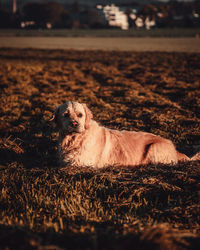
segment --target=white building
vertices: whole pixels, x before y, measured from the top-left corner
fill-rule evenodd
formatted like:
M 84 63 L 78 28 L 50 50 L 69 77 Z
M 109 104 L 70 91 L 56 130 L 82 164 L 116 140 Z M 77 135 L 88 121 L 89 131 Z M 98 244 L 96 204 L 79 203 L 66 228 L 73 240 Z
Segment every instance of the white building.
M 128 16 L 126 15 L 124 11 L 120 10 L 120 8 L 113 4 L 109 5 L 103 6 L 102 5 L 98 5 L 95 7 L 99 10 L 103 11 L 104 14 L 109 26 L 115 27 L 119 27 L 124 30 L 128 30 L 129 28 Z M 142 16 L 137 16 L 137 11 L 136 9 L 132 9 L 132 13 L 129 14 L 129 18 L 132 19 L 135 24 L 136 27 L 139 28 L 145 28 L 148 30 L 154 27 L 155 27 L 156 23 L 155 20 L 150 19 L 148 16 L 145 18 Z
M 148 17 L 146 17 L 145 22 L 145 26 L 147 30 L 151 29 L 151 28 L 155 27 L 156 23 L 155 20 L 151 19 Z
M 135 21 L 135 24 L 137 28 L 141 28 L 144 27 L 144 22 L 142 18 L 143 17 L 137 17 Z
M 113 4 L 111 5 L 107 5 L 103 7 L 103 12 L 105 15 L 105 17 L 108 22 L 109 26 L 118 27 L 119 27 L 124 30 L 127 30 L 129 28 L 128 19 L 127 15 L 116 6 Z

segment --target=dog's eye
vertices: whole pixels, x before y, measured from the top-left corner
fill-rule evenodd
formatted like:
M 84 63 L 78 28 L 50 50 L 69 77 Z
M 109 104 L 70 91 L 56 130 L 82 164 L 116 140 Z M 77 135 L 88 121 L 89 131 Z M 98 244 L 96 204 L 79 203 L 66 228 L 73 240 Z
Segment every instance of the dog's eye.
M 80 118 L 83 116 L 82 112 L 81 114 L 80 112 L 77 116 Z
M 64 117 L 67 118 L 69 117 L 69 113 L 64 113 Z

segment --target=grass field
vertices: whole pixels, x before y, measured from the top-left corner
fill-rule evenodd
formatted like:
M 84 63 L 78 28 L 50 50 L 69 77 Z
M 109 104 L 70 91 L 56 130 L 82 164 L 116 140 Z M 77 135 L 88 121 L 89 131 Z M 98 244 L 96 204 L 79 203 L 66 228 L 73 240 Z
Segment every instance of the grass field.
M 22 37 L 27 36 L 36 37 L 34 36 L 45 37 L 195 37 L 200 34 L 200 28 L 167 28 L 163 29 L 157 28 L 155 29 L 148 30 L 142 29 L 131 29 L 127 30 L 115 29 L 50 29 L 52 30 L 44 29 L 0 29 L 0 37 L 3 36 L 18 36 Z
M 92 111 L 96 120 L 107 127 L 116 129 L 141 130 L 157 134 L 173 140 L 179 150 L 189 155 L 195 154 L 195 145 L 200 145 L 200 81 L 200 54 L 194 53 L 95 51 L 11 49 L 0 49 L 0 85 L 1 89 L 0 100 L 0 161 L 0 249 L 200 249 L 200 165 L 198 161 L 173 165 L 151 165 L 134 168 L 117 168 L 113 167 L 97 170 L 83 167 L 79 169 L 66 166 L 66 172 L 59 170 L 57 155 L 57 130 L 48 120 L 57 105 L 69 100 L 75 100 L 86 103 Z
M 122 51 L 154 51 L 177 52 L 185 52 L 200 53 L 200 29 L 198 28 L 189 29 L 183 28 L 160 29 L 155 29 L 150 30 L 138 29 L 127 30 L 113 29 L 55 29 L 50 30 L 44 29 L 35 30 L 11 29 L 0 29 L 0 48 L 18 48 L 25 49 L 29 48 L 36 49 L 63 49 L 68 50 L 72 49 L 77 50 L 107 50 L 111 51 L 115 50 Z

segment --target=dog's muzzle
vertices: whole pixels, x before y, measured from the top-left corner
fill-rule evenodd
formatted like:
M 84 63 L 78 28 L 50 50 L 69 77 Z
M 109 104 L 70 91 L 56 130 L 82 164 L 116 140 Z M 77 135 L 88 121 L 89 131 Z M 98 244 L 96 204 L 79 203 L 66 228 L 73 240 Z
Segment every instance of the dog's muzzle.
M 74 132 L 78 129 L 79 125 L 79 123 L 77 121 L 73 120 L 71 120 L 69 124 L 68 128 L 70 131 L 74 131 Z
M 78 122 L 74 120 L 73 119 L 70 123 L 70 126 L 73 128 L 77 128 L 78 126 Z

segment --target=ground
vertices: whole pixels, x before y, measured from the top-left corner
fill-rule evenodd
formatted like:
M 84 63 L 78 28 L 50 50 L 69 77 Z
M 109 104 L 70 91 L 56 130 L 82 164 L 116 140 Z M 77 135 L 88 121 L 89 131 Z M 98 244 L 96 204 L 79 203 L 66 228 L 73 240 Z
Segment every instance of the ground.
M 199 201 L 200 187 L 200 165 L 198 161 L 168 166 L 162 165 L 151 165 L 134 168 L 109 168 L 100 170 L 67 168 L 67 172 L 60 171 L 57 158 L 56 129 L 49 119 L 56 106 L 68 100 L 74 100 L 86 103 L 93 113 L 94 119 L 109 128 L 147 131 L 171 139 L 175 144 L 178 150 L 191 156 L 197 151 L 200 144 L 200 132 L 199 128 L 200 116 L 199 110 L 200 106 L 200 53 L 190 53 L 95 51 L 10 49 L 0 49 L 0 84 L 1 88 L 0 103 L 1 120 L 0 125 L 1 142 L 0 147 L 1 170 L 0 246 L 4 249 L 14 249 L 15 246 L 36 249 L 117 249 L 127 249 L 134 245 L 136 249 L 197 249 L 200 242 L 200 205 Z

